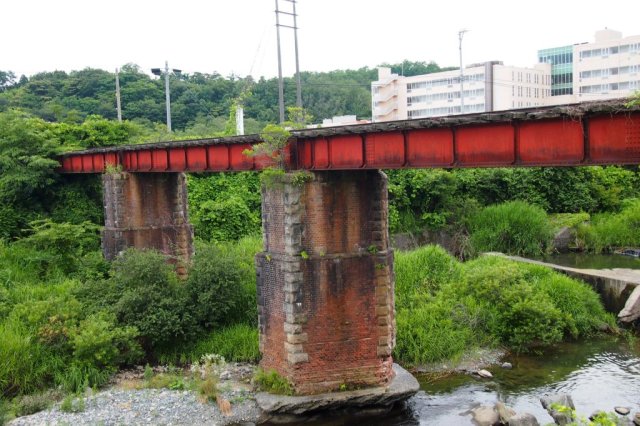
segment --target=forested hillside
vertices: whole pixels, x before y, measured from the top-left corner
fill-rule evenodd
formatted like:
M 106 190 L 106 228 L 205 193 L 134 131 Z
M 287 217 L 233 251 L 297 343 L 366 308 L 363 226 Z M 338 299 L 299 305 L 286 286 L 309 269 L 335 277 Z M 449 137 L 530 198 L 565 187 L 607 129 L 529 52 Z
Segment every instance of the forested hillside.
M 275 123 L 278 119 L 278 86 L 276 78 L 255 80 L 251 77 L 223 76 L 217 73 L 207 74 L 198 72 L 191 74 L 171 75 L 172 127 L 191 136 L 206 136 L 210 133 L 224 131 L 230 108 L 242 93 L 244 101 L 247 132 L 257 132 L 267 123 Z M 45 72 L 29 77 L 18 77 L 9 71 L 0 71 L 0 112 L 16 107 L 51 122 L 81 123 L 89 115 L 99 115 L 108 119 L 116 119 L 115 94 L 115 74 L 104 70 L 87 68 L 69 73 L 62 71 Z M 304 106 L 317 121 L 337 115 L 355 114 L 359 118 L 369 118 L 371 114 L 370 83 L 378 78 L 376 68 L 365 67 L 355 70 L 339 70 L 328 72 L 301 72 Z M 136 65 L 126 64 L 120 71 L 120 78 L 123 118 L 137 123 L 147 128 L 155 129 L 155 124 L 165 122 L 165 104 L 164 81 L 149 75 Z M 404 61 L 400 64 L 390 65 L 395 72 L 413 75 L 441 71 L 440 67 L 434 63 Z M 295 79 L 285 78 L 285 104 L 292 107 L 295 103 Z

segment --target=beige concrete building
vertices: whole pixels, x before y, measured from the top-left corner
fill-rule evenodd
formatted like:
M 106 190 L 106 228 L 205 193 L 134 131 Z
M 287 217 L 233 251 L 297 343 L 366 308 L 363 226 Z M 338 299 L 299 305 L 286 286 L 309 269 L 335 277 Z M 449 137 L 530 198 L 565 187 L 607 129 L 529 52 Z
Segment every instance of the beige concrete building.
M 408 77 L 392 74 L 390 68 L 378 68 L 378 81 L 372 82 L 372 113 L 374 122 L 439 116 L 541 106 L 546 104 L 546 98 L 550 96 L 551 66 L 547 64 L 539 64 L 532 68 L 506 66 L 497 61 L 482 63 L 465 67 L 463 74 L 463 88 L 461 93 L 460 71 L 456 70 Z
M 574 45 L 574 65 L 573 70 L 574 92 L 577 96 L 577 101 L 583 101 L 618 98 L 628 96 L 640 88 L 640 35 L 623 38 L 621 32 L 606 29 L 596 32 L 594 43 Z

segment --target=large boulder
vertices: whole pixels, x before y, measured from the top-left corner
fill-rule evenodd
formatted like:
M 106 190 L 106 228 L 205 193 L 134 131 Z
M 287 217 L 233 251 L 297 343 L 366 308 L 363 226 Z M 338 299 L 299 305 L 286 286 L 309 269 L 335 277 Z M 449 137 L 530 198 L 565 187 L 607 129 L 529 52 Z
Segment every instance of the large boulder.
M 532 414 L 528 413 L 520 413 L 513 416 L 509 419 L 508 426 L 539 426 L 537 419 Z
M 553 395 L 546 396 L 540 399 L 542 405 L 547 411 L 558 425 L 567 425 L 573 421 L 573 410 L 575 410 L 575 406 L 571 397 L 569 394 L 555 394 Z
M 494 407 L 488 406 L 479 406 L 471 410 L 472 420 L 476 425 L 481 426 L 491 426 L 500 424 L 500 417 L 498 413 Z

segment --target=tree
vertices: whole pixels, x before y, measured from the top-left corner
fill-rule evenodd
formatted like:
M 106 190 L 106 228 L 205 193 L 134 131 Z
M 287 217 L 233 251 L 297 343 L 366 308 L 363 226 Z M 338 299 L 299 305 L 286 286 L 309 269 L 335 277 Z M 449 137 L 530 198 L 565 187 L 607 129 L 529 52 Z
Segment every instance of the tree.
M 8 88 L 15 84 L 15 75 L 13 72 L 9 71 L 1 71 L 0 69 L 0 92 L 4 91 Z

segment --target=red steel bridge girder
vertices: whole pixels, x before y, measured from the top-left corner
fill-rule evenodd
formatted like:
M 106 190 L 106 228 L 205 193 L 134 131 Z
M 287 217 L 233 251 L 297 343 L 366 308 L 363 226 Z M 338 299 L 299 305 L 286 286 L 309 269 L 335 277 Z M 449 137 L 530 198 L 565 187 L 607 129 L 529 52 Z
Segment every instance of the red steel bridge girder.
M 509 119 L 486 122 L 460 122 L 456 124 L 428 127 L 407 121 L 376 125 L 347 127 L 295 132 L 284 154 L 286 167 L 292 170 L 344 170 L 367 169 L 487 167 L 548 166 L 565 166 L 622 164 L 640 164 L 640 111 L 620 110 L 619 113 L 605 113 L 523 120 Z M 103 173 L 109 165 L 131 172 L 209 172 L 259 170 L 273 164 L 268 158 L 246 156 L 243 152 L 259 141 L 258 137 L 252 142 L 240 142 L 230 139 L 206 140 L 100 149 L 66 154 L 61 160 L 60 173 Z

